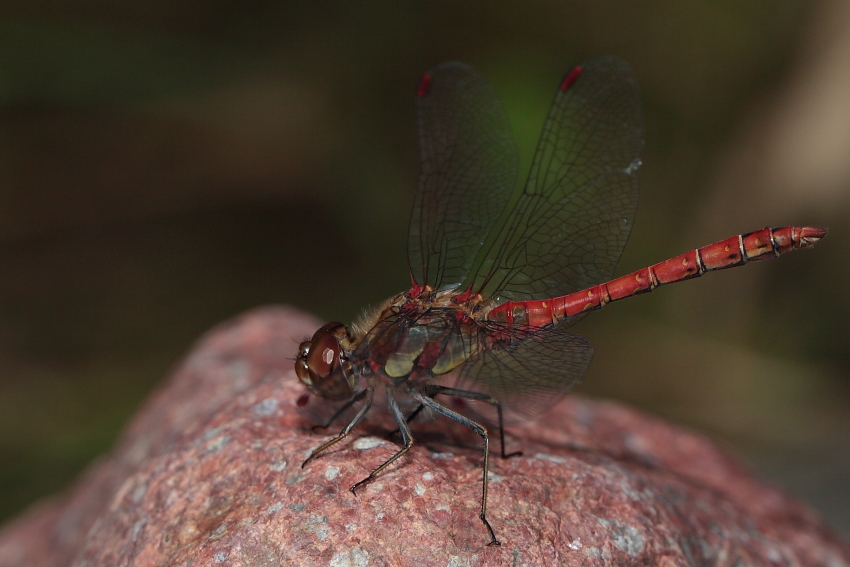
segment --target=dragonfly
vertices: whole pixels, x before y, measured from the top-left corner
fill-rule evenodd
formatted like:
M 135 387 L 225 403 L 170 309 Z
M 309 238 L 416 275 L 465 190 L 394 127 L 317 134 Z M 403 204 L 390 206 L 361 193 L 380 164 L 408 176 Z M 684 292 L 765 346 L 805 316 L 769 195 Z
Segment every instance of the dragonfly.
M 378 392 L 385 400 L 403 441 L 399 450 L 349 489 L 354 493 L 407 453 L 415 442 L 409 424 L 424 408 L 471 428 L 483 441 L 483 473 L 479 516 L 493 545 L 501 545 L 487 517 L 490 441 L 487 426 L 442 402 L 446 397 L 471 400 L 495 410 L 502 459 L 522 455 L 505 451 L 503 407 L 522 417 L 533 417 L 561 399 L 585 375 L 594 351 L 589 341 L 566 330 L 588 313 L 609 303 L 718 270 L 776 257 L 794 249 L 809 247 L 826 235 L 826 228 L 785 226 L 736 235 L 612 280 L 613 273 L 631 231 L 637 209 L 643 135 L 643 119 L 637 82 L 628 64 L 616 58 L 604 56 L 572 68 L 559 83 L 524 185 L 517 185 L 518 154 L 505 111 L 489 85 L 472 67 L 456 62 L 441 64 L 423 75 L 416 90 L 420 171 L 409 224 L 408 261 L 412 285 L 348 326 L 338 322 L 327 323 L 300 345 L 295 364 L 296 375 L 312 395 L 341 404 L 323 427 L 328 427 L 346 411 L 355 414 L 339 433 L 313 450 L 302 466 L 347 437 L 370 410 Z M 406 416 L 398 400 L 403 398 L 416 408 Z

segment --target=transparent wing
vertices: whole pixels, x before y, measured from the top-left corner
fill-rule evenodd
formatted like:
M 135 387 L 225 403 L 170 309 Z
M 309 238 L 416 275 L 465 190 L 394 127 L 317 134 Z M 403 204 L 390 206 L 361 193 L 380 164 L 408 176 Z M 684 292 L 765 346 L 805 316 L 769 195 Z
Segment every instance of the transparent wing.
M 461 368 L 458 376 L 457 388 L 487 393 L 500 401 L 506 410 L 522 418 L 532 417 L 554 405 L 585 376 L 593 355 L 593 347 L 587 340 L 577 335 L 554 328 L 545 328 L 489 323 L 482 330 L 482 341 L 489 345 L 469 359 Z
M 536 151 L 527 183 L 511 200 L 482 248 L 461 288 L 471 289 L 497 301 L 543 299 L 571 293 L 610 279 L 631 231 L 638 200 L 637 172 L 643 141 L 643 122 L 637 83 L 628 64 L 615 58 L 598 58 L 575 68 L 567 74 L 557 92 Z
M 465 278 L 481 246 L 512 192 L 516 182 L 517 152 L 506 114 L 489 85 L 472 68 L 460 63 L 446 63 L 434 68 L 421 79 L 417 93 L 417 115 L 419 132 L 420 174 L 411 217 L 408 242 L 408 258 L 413 283 L 421 286 L 428 285 L 437 290 L 455 287 Z
M 420 313 L 410 310 L 402 310 L 383 319 L 365 336 L 351 358 L 352 364 L 394 365 L 405 362 L 424 371 L 415 378 L 491 395 L 501 402 L 508 414 L 522 419 L 534 416 L 560 400 L 585 374 L 593 356 L 593 348 L 585 338 L 557 329 L 484 321 L 471 328 L 463 325 L 454 310 L 436 308 Z M 426 360 L 437 355 L 444 362 L 453 357 L 459 365 L 453 372 L 434 376 L 428 373 L 437 360 Z

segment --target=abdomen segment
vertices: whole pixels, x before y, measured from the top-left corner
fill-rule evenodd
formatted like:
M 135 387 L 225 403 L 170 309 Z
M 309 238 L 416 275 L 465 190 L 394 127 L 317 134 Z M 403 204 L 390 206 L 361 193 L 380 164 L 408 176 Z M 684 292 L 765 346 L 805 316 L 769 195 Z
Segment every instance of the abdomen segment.
M 571 294 L 550 299 L 513 302 L 507 302 L 492 309 L 487 318 L 492 321 L 540 326 L 549 325 L 584 312 L 601 308 L 610 302 L 653 290 L 659 286 L 698 277 L 707 272 L 743 265 L 748 262 L 773 258 L 792 250 L 811 246 L 826 235 L 826 229 L 815 227 L 790 227 L 766 228 L 743 235 L 736 235 L 716 243 L 694 250 L 605 283 Z

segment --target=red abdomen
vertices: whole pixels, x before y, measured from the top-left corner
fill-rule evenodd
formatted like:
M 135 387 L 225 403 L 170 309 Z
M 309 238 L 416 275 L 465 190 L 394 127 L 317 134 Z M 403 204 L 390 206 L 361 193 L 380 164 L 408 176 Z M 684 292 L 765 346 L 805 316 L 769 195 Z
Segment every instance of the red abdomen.
M 825 236 L 826 229 L 814 227 L 782 227 L 773 229 L 766 228 L 743 235 L 736 235 L 716 243 L 691 251 L 608 282 L 571 294 L 550 299 L 515 302 L 507 302 L 492 309 L 487 318 L 493 321 L 541 326 L 549 325 L 590 310 L 598 309 L 613 301 L 654 290 L 658 286 L 698 277 L 707 272 L 743 265 L 747 262 L 773 258 L 794 249 L 809 247 Z

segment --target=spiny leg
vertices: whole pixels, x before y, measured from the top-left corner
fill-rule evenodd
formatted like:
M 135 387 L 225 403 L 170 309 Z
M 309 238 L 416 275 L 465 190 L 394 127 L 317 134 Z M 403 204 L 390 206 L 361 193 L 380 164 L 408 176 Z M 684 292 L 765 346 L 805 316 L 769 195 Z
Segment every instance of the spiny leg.
M 389 405 L 391 412 L 397 423 L 403 439 L 404 446 L 380 466 L 373 470 L 367 477 L 353 485 L 349 490 L 356 495 L 357 488 L 371 480 L 388 466 L 405 454 L 412 446 L 414 442 L 409 428 L 406 422 L 403 414 L 391 393 L 387 390 L 387 396 Z
M 491 537 L 491 541 L 486 545 L 501 545 L 495 535 L 494 531 L 486 517 L 486 509 L 488 486 L 489 460 L 489 438 L 486 430 L 483 426 L 448 408 L 438 403 L 432 399 L 419 393 L 415 392 L 411 395 L 424 405 L 445 416 L 450 418 L 472 429 L 481 436 L 484 442 L 484 451 L 483 470 L 482 493 L 481 505 L 479 517 L 487 529 Z
M 358 412 L 348 425 L 335 437 L 313 450 L 307 458 L 302 464 L 302 468 L 310 461 L 323 451 L 345 438 L 350 432 L 362 419 L 371 407 L 373 396 L 373 390 L 369 388 L 363 391 L 367 392 L 365 404 Z
M 321 425 L 315 425 L 311 427 L 311 431 L 315 432 L 320 429 L 326 429 L 330 427 L 337 418 L 354 404 L 362 399 L 369 390 L 364 389 L 351 398 L 343 405 L 329 418 L 325 424 Z
M 458 389 L 432 384 L 429 384 L 423 391 L 423 394 L 432 397 L 435 395 L 440 394 L 454 397 L 478 400 L 494 406 L 497 410 L 501 453 L 501 458 L 505 459 L 517 456 L 522 456 L 522 451 L 518 451 L 508 454 L 505 453 L 505 446 L 502 405 L 497 399 L 490 395 L 477 392 Z

